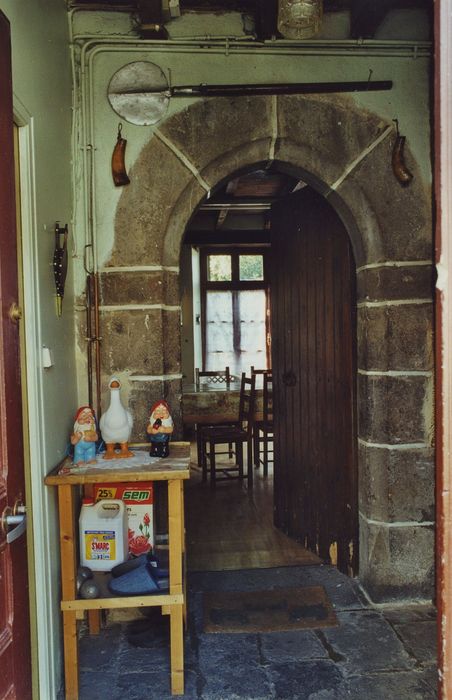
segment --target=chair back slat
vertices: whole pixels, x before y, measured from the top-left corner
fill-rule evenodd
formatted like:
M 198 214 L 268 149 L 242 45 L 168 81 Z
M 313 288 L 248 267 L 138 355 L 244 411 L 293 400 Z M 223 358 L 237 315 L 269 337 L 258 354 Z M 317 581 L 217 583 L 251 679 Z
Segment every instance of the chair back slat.
M 271 370 L 264 375 L 263 398 L 263 415 L 264 421 L 269 422 L 273 421 L 273 394 L 272 375 Z
M 232 379 L 229 366 L 226 366 L 225 370 L 217 370 L 209 371 L 201 370 L 198 368 L 195 369 L 195 380 L 196 388 L 199 389 L 201 383 L 201 379 L 205 379 L 205 383 L 209 383 L 216 384 L 225 383 L 228 389 L 230 388 L 231 380 Z
M 246 422 L 246 428 L 248 435 L 251 435 L 254 418 L 255 408 L 255 377 L 253 374 L 249 379 L 243 371 L 241 379 L 241 384 L 239 406 L 239 421 L 242 425 Z

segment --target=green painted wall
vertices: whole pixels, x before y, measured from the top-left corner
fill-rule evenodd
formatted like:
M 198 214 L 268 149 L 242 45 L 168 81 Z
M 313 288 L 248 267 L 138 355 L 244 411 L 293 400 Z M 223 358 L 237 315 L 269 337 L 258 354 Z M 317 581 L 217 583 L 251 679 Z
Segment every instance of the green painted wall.
M 105 45 L 92 47 L 90 69 L 92 110 L 91 115 L 92 132 L 88 136 L 95 149 L 95 228 L 99 266 L 107 261 L 113 244 L 115 210 L 122 188 L 114 188 L 111 176 L 111 154 L 116 141 L 117 124 L 120 119 L 110 106 L 107 97 L 108 84 L 115 72 L 129 62 L 147 60 L 159 65 L 171 78 L 173 84 L 207 83 L 340 81 L 366 80 L 370 69 L 375 80 L 393 79 L 395 85 L 391 91 L 379 93 L 357 93 L 353 98 L 358 105 L 380 115 L 385 124 L 398 117 L 401 131 L 407 136 L 407 144 L 419 163 L 426 184 L 431 183 L 429 93 L 430 61 L 429 57 L 416 57 L 412 51 L 401 56 L 371 55 L 365 51 L 356 56 L 342 55 L 339 51 L 330 55 L 298 55 L 288 52 L 272 53 L 265 50 L 240 48 L 228 54 L 222 47 L 201 51 L 194 47 L 152 46 L 137 42 L 134 46 Z M 129 171 L 145 144 L 152 138 L 154 128 L 150 126 L 139 126 L 124 122 L 123 135 L 127 140 L 126 162 Z M 166 117 L 186 108 L 189 101 L 183 98 L 171 100 Z M 79 268 L 76 284 L 77 293 L 82 290 L 84 281 L 83 269 Z
M 69 25 L 65 0 L 0 0 L 0 8 L 11 21 L 13 52 L 13 79 L 16 102 L 29 117 L 33 139 L 35 198 L 34 221 L 25 232 L 37 277 L 33 293 L 36 303 L 37 337 L 31 339 L 37 366 L 28 368 L 37 386 L 36 404 L 30 407 L 36 435 L 32 436 L 32 468 L 39 471 L 37 482 L 63 455 L 77 399 L 85 400 L 84 347 L 75 358 L 75 348 L 72 286 L 78 296 L 84 289 L 83 248 L 87 236 L 85 210 L 87 201 L 86 174 L 81 166 L 80 146 L 94 145 L 94 195 L 95 237 L 100 265 L 108 259 L 112 246 L 116 205 L 121 193 L 111 181 L 111 158 L 119 119 L 106 100 L 107 85 L 115 71 L 130 61 L 149 60 L 161 66 L 175 84 L 210 82 L 263 82 L 325 80 L 363 80 L 371 71 L 374 79 L 394 79 L 394 89 L 389 93 L 356 95 L 355 102 L 381 116 L 385 122 L 397 117 L 410 149 L 420 165 L 426 186 L 431 183 L 429 98 L 430 58 L 418 56 L 414 51 L 401 55 L 372 55 L 372 51 L 361 51 L 360 55 L 299 55 L 289 48 L 276 54 L 271 47 L 230 52 L 226 46 L 203 51 L 194 46 L 151 46 L 140 41 L 132 17 L 121 13 L 72 12 L 73 23 Z M 59 678 L 61 651 L 58 625 L 58 575 L 55 494 L 41 487 L 34 495 L 34 512 L 39 521 L 35 537 L 43 555 L 38 568 L 38 597 L 43 617 L 51 624 L 47 644 L 49 665 L 41 667 L 41 683 L 48 683 L 48 693 L 41 696 L 52 699 Z M 63 318 L 55 318 L 51 267 L 54 221 L 68 222 L 75 236 L 70 241 L 71 256 Z M 185 16 L 169 25 L 170 37 L 180 39 L 190 36 L 223 35 L 244 37 L 240 17 L 234 16 Z M 75 73 L 80 82 L 80 52 L 85 49 L 83 90 L 89 110 L 82 114 L 80 84 L 74 97 L 76 146 L 71 144 L 72 86 L 69 27 L 75 35 Z M 153 128 L 124 124 L 123 134 L 128 141 L 126 159 L 129 170 L 153 133 Z M 397 39 L 425 39 L 421 15 L 411 14 L 413 33 L 405 19 L 396 18 L 406 35 Z M 54 354 L 54 368 L 44 371 L 37 360 L 40 345 L 48 345 Z M 347 18 L 339 14 L 337 28 L 328 23 L 326 38 L 343 39 L 347 32 Z M 187 100 L 171 101 L 168 116 L 188 106 Z M 389 23 L 378 39 L 394 38 Z M 72 182 L 71 158 L 75 161 L 74 186 Z M 75 221 L 71 227 L 73 198 L 75 203 Z M 47 570 L 47 587 L 43 585 L 42 571 Z M 104 37 L 107 41 L 101 48 L 99 41 Z
M 34 281 L 25 274 L 25 298 L 32 298 L 34 302 L 25 306 L 25 323 L 28 331 L 33 328 L 33 337 L 27 336 L 28 383 L 31 397 L 30 410 L 30 469 L 27 502 L 33 521 L 37 605 L 33 625 L 38 631 L 37 646 L 35 637 L 34 652 L 35 691 L 38 664 L 40 668 L 40 698 L 54 698 L 61 679 L 61 641 L 60 636 L 58 535 L 55 493 L 44 486 L 43 477 L 64 455 L 77 399 L 74 342 L 73 281 L 72 254 L 70 260 L 63 317 L 56 317 L 52 263 L 55 222 L 68 223 L 71 233 L 69 244 L 70 255 L 73 251 L 71 159 L 72 83 L 66 5 L 63 0 L 0 0 L 0 8 L 11 22 L 13 87 L 17 121 L 30 136 L 30 199 L 30 218 L 24 220 L 23 233 L 25 258 L 24 271 L 30 265 L 35 275 Z M 43 344 L 51 348 L 54 366 L 46 371 L 42 367 L 40 349 Z

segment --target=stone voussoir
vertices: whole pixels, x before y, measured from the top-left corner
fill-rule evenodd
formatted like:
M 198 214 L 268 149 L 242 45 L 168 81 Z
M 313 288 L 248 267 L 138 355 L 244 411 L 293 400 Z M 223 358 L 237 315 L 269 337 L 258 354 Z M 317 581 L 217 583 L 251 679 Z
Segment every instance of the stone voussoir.
M 130 184 L 124 189 L 117 207 L 115 223 L 115 241 L 113 250 L 108 264 L 112 266 L 124 266 L 140 264 L 161 264 L 164 239 L 168 223 L 173 214 L 174 204 L 193 179 L 193 174 L 177 157 L 172 151 L 154 136 L 144 148 L 130 171 Z
M 368 236 L 368 226 L 369 214 L 374 218 L 373 226 L 378 232 L 379 245 L 377 249 L 370 239 L 367 244 L 368 254 L 367 262 L 382 262 L 390 260 L 431 260 L 433 252 L 432 245 L 432 225 L 430 193 L 422 181 L 420 173 L 414 160 L 408 160 L 414 172 L 414 178 L 407 189 L 402 187 L 395 180 L 390 166 L 394 141 L 393 136 L 388 136 L 347 176 L 337 190 L 348 205 L 364 237 Z M 357 196 L 360 190 L 363 197 Z
M 278 139 L 275 156 L 288 162 L 294 162 L 291 150 L 295 147 L 301 150 L 303 166 L 308 172 L 319 175 L 324 182 L 332 184 L 341 176 L 349 164 L 361 155 L 363 151 L 371 145 L 388 125 L 377 116 L 366 110 L 357 108 L 351 99 L 343 96 L 278 96 Z
M 264 96 L 255 96 L 251 97 L 217 98 L 202 101 L 194 104 L 189 108 L 174 115 L 160 127 L 160 132 L 180 150 L 199 171 L 203 171 L 208 165 L 224 155 L 225 151 L 234 152 L 246 144 L 269 137 L 272 133 L 272 98 Z

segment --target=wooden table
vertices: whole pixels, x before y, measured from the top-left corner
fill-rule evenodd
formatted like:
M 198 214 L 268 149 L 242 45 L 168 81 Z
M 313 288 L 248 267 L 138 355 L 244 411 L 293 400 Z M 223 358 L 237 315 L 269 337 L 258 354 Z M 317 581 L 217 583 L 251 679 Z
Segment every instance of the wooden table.
M 185 612 L 185 587 L 183 577 L 184 529 L 183 481 L 189 478 L 189 443 L 170 443 L 170 457 L 158 460 L 152 464 L 140 464 L 125 468 L 118 459 L 101 468 L 95 465 L 74 468 L 68 458 L 45 478 L 45 483 L 58 488 L 62 593 L 61 608 L 63 615 L 65 685 L 67 700 L 79 700 L 78 666 L 77 619 L 87 611 L 90 623 L 90 631 L 98 629 L 99 611 L 103 609 L 161 606 L 162 613 L 170 615 L 170 658 L 172 695 L 184 694 L 184 649 L 183 631 Z M 167 594 L 157 595 L 79 599 L 76 592 L 78 528 L 76 524 L 75 499 L 74 487 L 102 482 L 134 482 L 151 481 L 167 481 L 168 489 L 169 580 L 170 589 Z

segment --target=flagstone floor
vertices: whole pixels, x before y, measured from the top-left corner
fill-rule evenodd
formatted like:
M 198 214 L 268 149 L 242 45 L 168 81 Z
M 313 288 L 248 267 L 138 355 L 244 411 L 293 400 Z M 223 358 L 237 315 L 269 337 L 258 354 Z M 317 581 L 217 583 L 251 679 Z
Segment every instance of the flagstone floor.
M 435 609 L 430 605 L 374 607 L 368 600 L 356 579 L 348 578 L 274 529 L 272 521 L 272 481 L 257 474 L 252 494 L 240 482 L 224 483 L 214 491 L 202 482 L 194 458 L 191 478 L 186 490 L 188 573 L 188 622 L 185 640 L 185 694 L 180 698 L 191 700 L 431 700 L 437 697 Z M 145 614 L 136 611 L 113 611 L 100 635 L 90 637 L 83 628 L 80 641 L 80 700 L 170 700 L 168 616 L 162 616 L 159 609 L 149 608 Z M 206 633 L 203 628 L 203 596 L 208 591 L 252 591 L 312 586 L 323 586 L 337 616 L 337 626 L 286 632 L 242 633 Z
M 311 565 L 237 571 L 193 573 L 189 575 L 189 617 L 185 651 L 185 693 L 182 698 L 192 700 L 428 700 L 436 698 L 435 610 L 430 606 L 386 607 L 376 609 L 368 603 L 356 580 L 349 579 L 331 566 Z M 168 618 L 153 608 L 149 613 L 128 621 L 113 617 L 99 636 L 91 637 L 85 632 L 80 641 L 81 700 L 170 700 L 168 638 Z M 208 591 L 259 590 L 272 588 L 323 585 L 337 614 L 338 626 L 292 632 L 213 634 L 203 632 L 203 592 Z

